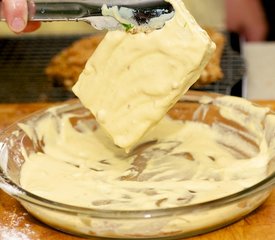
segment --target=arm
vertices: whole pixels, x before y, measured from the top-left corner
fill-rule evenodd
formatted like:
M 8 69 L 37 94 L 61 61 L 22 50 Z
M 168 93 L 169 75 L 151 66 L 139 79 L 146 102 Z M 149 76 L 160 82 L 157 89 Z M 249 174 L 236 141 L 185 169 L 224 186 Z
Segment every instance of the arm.
M 22 32 L 28 32 L 36 30 L 40 25 L 40 23 L 38 22 L 28 22 L 28 8 L 27 1 L 25 0 L 2 0 L 2 8 L 3 14 L 7 21 L 9 28 L 13 31 L 17 33 Z
M 237 32 L 248 41 L 261 41 L 265 40 L 268 30 L 268 26 L 264 11 L 260 0 L 225 0 L 226 4 L 226 11 L 227 17 L 226 21 L 227 27 L 229 31 Z

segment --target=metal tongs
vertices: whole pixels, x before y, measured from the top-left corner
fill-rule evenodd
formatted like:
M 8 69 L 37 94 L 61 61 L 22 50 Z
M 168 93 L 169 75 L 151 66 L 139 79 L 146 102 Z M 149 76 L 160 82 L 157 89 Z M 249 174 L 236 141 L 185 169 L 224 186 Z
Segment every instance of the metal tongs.
M 122 29 L 128 30 L 132 28 L 157 29 L 162 27 L 168 19 L 172 18 L 174 11 L 172 5 L 162 0 L 87 0 L 28 0 L 29 15 L 28 18 L 31 21 L 84 21 L 89 23 L 98 30 L 109 29 L 107 30 Z M 0 20 L 5 20 L 1 17 L 0 15 Z

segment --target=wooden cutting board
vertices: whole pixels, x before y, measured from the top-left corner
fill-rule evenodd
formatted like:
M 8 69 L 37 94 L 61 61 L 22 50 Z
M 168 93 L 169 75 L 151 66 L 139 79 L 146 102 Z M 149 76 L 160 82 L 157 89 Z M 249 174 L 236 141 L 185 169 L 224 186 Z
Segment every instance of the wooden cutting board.
M 37 220 L 27 213 L 21 205 L 15 200 L 0 190 L 0 240 L 78 240 L 83 239 L 59 232 L 45 225 Z M 213 232 L 196 237 L 190 238 L 188 240 L 275 240 L 275 189 L 271 195 L 263 205 L 243 219 L 229 226 Z M 53 104 L 41 103 L 37 103 L 35 104 L 0 104 L 0 130 L 19 119 L 20 119 L 37 110 L 47 107 Z M 275 110 L 275 101 L 258 101 L 260 104 L 271 107 Z M 100 238 L 91 238 L 95 240 Z

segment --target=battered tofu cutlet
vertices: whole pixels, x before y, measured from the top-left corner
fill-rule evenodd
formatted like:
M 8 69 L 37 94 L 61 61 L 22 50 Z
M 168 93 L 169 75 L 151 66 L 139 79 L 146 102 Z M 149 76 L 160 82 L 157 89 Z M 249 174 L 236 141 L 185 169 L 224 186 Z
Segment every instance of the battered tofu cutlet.
M 123 31 L 109 31 L 99 45 L 87 63 L 77 82 L 73 87 L 73 91 L 85 107 L 93 113 L 97 121 L 114 142 L 118 146 L 128 151 L 138 143 L 139 139 L 163 117 L 167 112 L 192 85 L 197 81 L 206 65 L 210 59 L 215 49 L 215 45 L 205 31 L 198 25 L 181 0 L 169 0 L 175 11 L 174 17 L 166 22 L 165 26 L 161 29 L 147 33 L 141 32 L 134 34 Z

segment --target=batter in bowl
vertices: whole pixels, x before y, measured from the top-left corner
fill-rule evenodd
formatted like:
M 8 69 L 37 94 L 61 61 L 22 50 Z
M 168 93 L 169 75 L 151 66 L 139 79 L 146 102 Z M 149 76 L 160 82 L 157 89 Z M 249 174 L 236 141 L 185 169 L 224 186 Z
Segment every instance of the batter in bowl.
M 20 183 L 24 189 L 46 199 L 75 206 L 79 206 L 96 209 L 121 211 L 132 210 L 166 209 L 172 207 L 186 206 L 215 199 L 235 193 L 247 188 L 266 178 L 269 161 L 274 155 L 274 139 L 272 134 L 275 126 L 275 120 L 274 115 L 269 114 L 269 109 L 258 107 L 243 99 L 232 97 L 219 97 L 214 99 L 209 97 L 201 97 L 199 100 L 201 104 L 187 120 L 177 120 L 187 118 L 183 115 L 167 115 L 143 137 L 136 149 L 129 154 L 125 154 L 123 150 L 114 145 L 94 119 L 88 116 L 89 112 L 59 114 L 61 107 L 50 109 L 46 115 L 38 120 L 20 125 L 32 140 L 42 150 L 35 152 L 30 152 L 26 149 L 21 149 L 25 154 L 25 162 L 22 167 Z M 167 233 L 175 231 L 186 231 L 199 226 L 202 228 L 221 221 L 220 216 L 236 217 L 258 206 L 266 196 L 262 196 L 242 206 L 235 204 L 231 207 L 226 207 L 200 214 L 200 211 L 183 217 L 178 216 L 156 220 L 153 228 L 145 223 L 141 222 L 142 227 L 128 222 L 124 224 L 119 221 L 111 221 L 112 231 L 119 235 L 140 234 L 146 228 L 149 235 Z M 92 220 L 91 225 L 81 221 L 81 215 L 78 220 L 66 218 L 58 223 L 75 232 L 75 227 L 92 230 L 100 235 L 110 232 L 110 223 L 99 219 Z M 40 213 L 39 217 L 46 221 L 55 221 L 59 216 L 41 209 L 35 209 L 34 214 Z M 224 122 L 209 120 L 215 109 L 219 109 L 217 114 L 224 118 Z M 180 108 L 174 112 L 180 112 Z
M 267 153 L 267 143 L 263 140 L 259 139 L 260 150 L 234 133 L 228 132 L 225 137 L 226 128 L 218 125 L 208 126 L 207 124 L 174 120 L 169 117 L 165 117 L 146 135 L 141 144 L 131 155 L 124 155 L 122 150 L 109 142 L 103 131 L 97 124 L 95 120 L 79 121 L 75 128 L 71 124 L 70 119 L 74 117 L 69 114 L 60 118 L 52 116 L 39 121 L 34 130 L 39 139 L 44 141 L 43 152 L 33 153 L 27 157 L 21 172 L 21 183 L 24 188 L 44 198 L 67 204 L 86 207 L 121 210 L 150 209 L 162 207 L 173 207 L 202 202 L 221 197 L 241 190 L 258 182 L 266 176 L 266 169 L 270 157 Z M 230 143 L 245 152 L 233 152 L 234 146 L 229 147 Z

